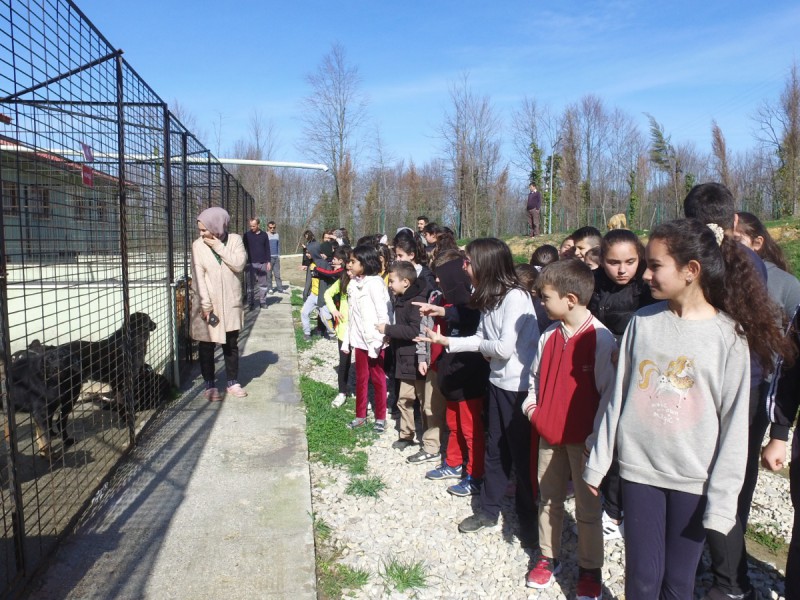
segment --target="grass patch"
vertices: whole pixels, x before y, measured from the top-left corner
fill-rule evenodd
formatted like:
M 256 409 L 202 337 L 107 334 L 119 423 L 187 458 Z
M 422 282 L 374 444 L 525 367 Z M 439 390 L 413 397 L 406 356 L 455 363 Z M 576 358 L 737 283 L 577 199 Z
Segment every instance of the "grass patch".
M 346 565 L 331 561 L 318 564 L 318 579 L 319 589 L 322 598 L 342 598 L 345 594 L 345 590 L 352 590 L 360 588 L 368 582 L 370 575 L 368 571 L 358 569 L 354 569 Z
M 387 588 L 392 588 L 402 593 L 411 590 L 420 590 L 427 586 L 425 569 L 423 561 L 411 562 L 406 562 L 391 557 L 388 563 L 384 563 L 381 576 Z
M 800 273 L 800 239 L 797 240 L 783 241 L 779 243 L 785 254 L 787 261 L 791 267 L 794 274 Z
M 345 490 L 345 493 L 359 497 L 368 497 L 377 498 L 382 490 L 386 489 L 386 485 L 379 476 L 369 476 L 365 477 L 354 477 L 347 486 Z
M 315 366 L 322 366 L 324 365 L 324 361 L 320 358 L 316 356 L 312 356 L 310 360 Z
M 366 570 L 355 569 L 337 562 L 341 555 L 341 550 L 331 542 L 332 529 L 325 521 L 312 514 L 316 552 L 316 561 L 319 598 L 326 600 L 343 598 L 345 590 L 351 590 L 360 588 L 368 582 L 370 575 Z
M 313 516 L 313 523 L 314 533 L 315 537 L 321 541 L 326 541 L 329 539 L 332 532 L 332 529 L 329 524 L 322 519 L 317 519 L 316 516 Z
M 337 393 L 334 387 L 315 381 L 307 376 L 301 376 L 300 381 L 301 396 L 306 407 L 307 424 L 306 429 L 309 451 L 312 458 L 328 465 L 336 465 L 348 469 L 352 473 L 362 473 L 366 471 L 367 457 L 366 453 L 357 449 L 372 442 L 375 436 L 371 429 L 363 428 L 352 430 L 345 426 L 352 416 L 348 411 L 332 408 L 330 403 Z
M 746 538 L 755 542 L 767 549 L 773 553 L 777 553 L 786 547 L 786 542 L 779 536 L 762 525 L 751 523 L 747 525 Z

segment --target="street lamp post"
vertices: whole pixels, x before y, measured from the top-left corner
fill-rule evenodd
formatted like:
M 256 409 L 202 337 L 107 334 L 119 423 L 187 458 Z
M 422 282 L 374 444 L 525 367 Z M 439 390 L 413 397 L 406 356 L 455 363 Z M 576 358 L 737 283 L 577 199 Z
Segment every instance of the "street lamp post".
M 554 157 L 555 147 L 562 141 L 560 136 L 553 144 L 551 148 L 551 155 L 550 160 L 551 164 L 550 173 L 549 206 L 548 211 L 548 234 L 552 234 L 552 215 L 553 193 L 553 179 L 554 161 Z

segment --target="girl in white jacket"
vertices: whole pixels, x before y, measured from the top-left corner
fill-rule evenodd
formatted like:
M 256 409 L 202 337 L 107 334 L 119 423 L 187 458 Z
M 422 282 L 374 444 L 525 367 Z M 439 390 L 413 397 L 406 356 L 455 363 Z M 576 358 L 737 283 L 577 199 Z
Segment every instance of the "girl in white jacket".
M 384 350 L 386 346 L 383 335 L 377 330 L 376 325 L 390 323 L 391 304 L 387 286 L 380 276 L 381 264 L 377 249 L 371 246 L 362 245 L 353 249 L 347 264 L 348 273 L 351 279 L 347 289 L 349 311 L 348 324 L 342 343 L 342 352 L 354 351 L 356 371 L 356 418 L 347 425 L 351 428 L 365 426 L 368 397 L 368 382 L 372 381 L 375 394 L 375 421 L 374 428 L 377 433 L 385 432 L 387 390 L 384 366 Z

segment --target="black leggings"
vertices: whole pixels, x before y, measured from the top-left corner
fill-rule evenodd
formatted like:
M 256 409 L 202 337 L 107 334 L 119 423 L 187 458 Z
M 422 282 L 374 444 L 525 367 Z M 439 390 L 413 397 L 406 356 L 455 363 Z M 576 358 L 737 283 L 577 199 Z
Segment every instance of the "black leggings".
M 238 340 L 239 330 L 226 332 L 226 343 L 222 345 L 223 354 L 225 363 L 226 375 L 228 382 L 236 381 L 238 379 L 239 357 Z M 202 376 L 205 382 L 215 383 L 215 376 L 214 353 L 216 345 L 214 342 L 207 342 L 199 341 L 199 358 Z
M 345 394 L 347 393 L 347 388 L 348 378 L 351 366 L 352 354 L 352 349 L 350 353 L 344 353 L 341 351 L 342 347 L 342 340 L 337 340 L 339 352 L 339 362 L 337 370 L 338 380 L 338 389 L 340 393 Z

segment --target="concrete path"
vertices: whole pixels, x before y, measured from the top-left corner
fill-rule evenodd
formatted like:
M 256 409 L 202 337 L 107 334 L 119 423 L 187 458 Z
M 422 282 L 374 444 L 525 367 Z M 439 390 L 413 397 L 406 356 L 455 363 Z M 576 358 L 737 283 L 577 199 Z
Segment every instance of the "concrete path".
M 190 599 L 316 598 L 314 541 L 304 412 L 300 402 L 297 356 L 288 295 L 271 296 L 269 308 L 247 313 L 241 342 L 240 379 L 250 396 L 211 404 L 203 398 L 199 377 L 191 390 L 169 405 L 146 429 L 137 446 L 48 565 L 29 588 L 29 599 Z M 218 353 L 219 379 L 224 384 L 222 361 Z

